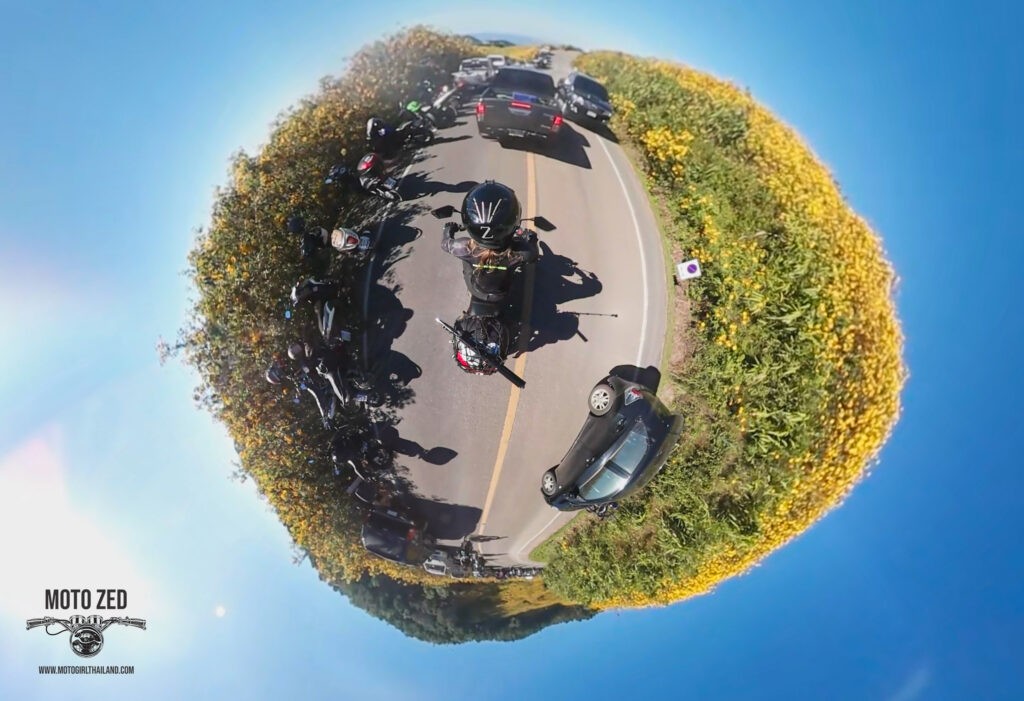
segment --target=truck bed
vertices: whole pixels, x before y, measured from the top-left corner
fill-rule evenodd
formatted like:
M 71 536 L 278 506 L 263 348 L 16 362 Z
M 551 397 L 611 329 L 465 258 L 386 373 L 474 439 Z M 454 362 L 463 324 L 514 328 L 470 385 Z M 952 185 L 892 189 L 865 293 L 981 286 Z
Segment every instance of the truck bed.
M 554 83 L 549 75 L 528 69 L 514 68 L 502 68 L 481 95 L 476 112 L 478 129 L 484 137 L 501 137 L 506 136 L 547 139 L 558 132 L 562 123 L 561 113 L 556 105 Z

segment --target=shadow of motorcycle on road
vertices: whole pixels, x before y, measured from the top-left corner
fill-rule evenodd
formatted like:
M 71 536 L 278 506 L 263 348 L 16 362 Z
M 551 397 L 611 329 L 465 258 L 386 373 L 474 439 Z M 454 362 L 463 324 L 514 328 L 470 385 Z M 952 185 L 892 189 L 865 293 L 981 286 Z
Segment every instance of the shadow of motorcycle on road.
M 579 268 L 576 262 L 565 256 L 555 253 L 546 242 L 540 241 L 541 255 L 535 270 L 533 306 L 530 321 L 530 335 L 525 344 L 525 351 L 534 351 L 547 345 L 570 339 L 577 336 L 587 343 L 587 337 L 579 330 L 579 317 L 584 313 L 560 310 L 559 305 L 596 296 L 602 291 L 603 286 L 596 274 Z

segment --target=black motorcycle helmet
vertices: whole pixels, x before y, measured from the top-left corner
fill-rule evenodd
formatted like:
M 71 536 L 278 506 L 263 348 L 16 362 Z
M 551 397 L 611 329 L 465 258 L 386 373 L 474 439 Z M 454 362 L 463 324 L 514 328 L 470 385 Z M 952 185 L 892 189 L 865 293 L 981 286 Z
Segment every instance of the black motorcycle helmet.
M 366 137 L 368 141 L 373 139 L 385 125 L 384 121 L 378 117 L 375 116 L 368 119 L 366 125 Z
M 520 224 L 522 213 L 520 204 L 513 190 L 503 184 L 490 180 L 479 184 L 469 191 L 463 201 L 461 209 L 463 224 L 473 240 L 482 247 L 494 250 L 503 250 L 509 247 L 512 236 Z
M 291 291 L 290 298 L 294 305 L 300 305 L 312 297 L 315 291 L 315 282 L 311 279 L 304 279 L 296 282 Z
M 265 378 L 270 384 L 277 385 L 281 384 L 285 377 L 282 368 L 277 363 L 273 363 L 268 368 L 265 374 Z
M 305 223 L 303 218 L 297 214 L 288 219 L 287 224 L 287 229 L 290 234 L 303 235 L 305 228 Z

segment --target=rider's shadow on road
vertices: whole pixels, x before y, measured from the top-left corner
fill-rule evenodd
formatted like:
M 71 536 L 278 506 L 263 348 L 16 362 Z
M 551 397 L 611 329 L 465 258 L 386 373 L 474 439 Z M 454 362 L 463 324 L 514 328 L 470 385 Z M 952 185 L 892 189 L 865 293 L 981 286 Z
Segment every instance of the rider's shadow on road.
M 384 228 L 381 239 L 376 251 L 374 266 L 370 273 L 373 277 L 372 283 L 380 280 L 394 264 L 407 257 L 409 253 L 408 245 L 422 236 L 422 229 L 405 224 L 389 222 Z
M 445 465 L 458 455 L 456 450 L 442 446 L 426 449 L 420 444 L 415 441 L 402 438 L 395 424 L 390 423 L 379 428 L 378 435 L 384 446 L 397 453 L 408 457 L 417 458 L 433 465 Z
M 578 336 L 585 341 L 589 340 L 579 331 L 579 315 L 575 312 L 559 310 L 558 305 L 595 296 L 601 292 L 603 285 L 594 273 L 583 270 L 570 258 L 554 253 L 548 244 L 542 241 L 540 245 L 542 254 L 535 268 L 534 294 L 530 325 L 530 336 L 526 345 L 526 351 L 534 351 L 546 345 Z
M 429 524 L 427 530 L 436 538 L 440 540 L 460 540 L 473 533 L 476 529 L 482 514 L 481 509 L 464 505 L 446 503 L 443 500 L 412 496 L 414 510 L 425 518 Z

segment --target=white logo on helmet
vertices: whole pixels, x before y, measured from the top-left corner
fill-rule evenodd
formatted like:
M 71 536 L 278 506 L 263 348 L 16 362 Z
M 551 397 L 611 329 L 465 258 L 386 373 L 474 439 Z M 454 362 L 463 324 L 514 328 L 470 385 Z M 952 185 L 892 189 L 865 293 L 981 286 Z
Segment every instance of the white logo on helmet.
M 490 222 L 493 218 L 505 200 L 505 198 L 501 198 L 495 202 L 489 202 L 483 203 L 479 200 L 474 200 L 473 204 L 475 213 L 478 220 Z M 493 239 L 492 226 L 488 225 L 479 225 L 480 234 L 480 238 L 486 240 Z

